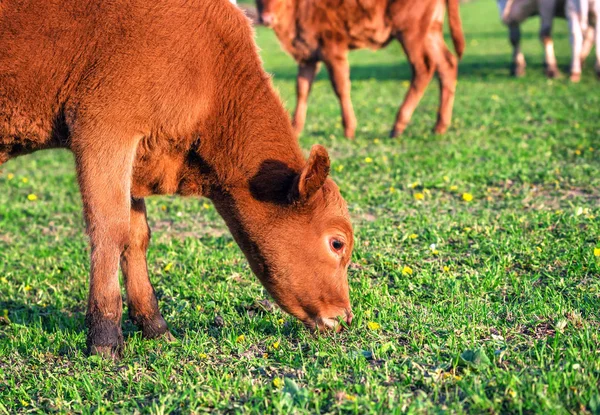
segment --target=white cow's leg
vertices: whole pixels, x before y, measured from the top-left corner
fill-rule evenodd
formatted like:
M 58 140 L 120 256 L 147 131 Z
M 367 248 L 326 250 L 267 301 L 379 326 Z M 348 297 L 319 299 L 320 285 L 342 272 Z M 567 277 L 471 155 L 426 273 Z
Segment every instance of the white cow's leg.
M 553 41 L 551 36 L 553 19 L 555 12 L 556 4 L 556 0 L 545 0 L 538 2 L 539 11 L 541 19 L 540 26 L 540 39 L 544 46 L 545 60 L 545 71 L 548 78 L 555 78 L 560 75 L 554 51 Z
M 511 72 L 512 76 L 520 77 L 524 76 L 526 72 L 526 61 L 520 47 L 520 37 L 521 37 L 519 24 L 515 23 L 509 24 L 509 35 L 511 44 L 513 48 L 513 52 Z
M 593 9 L 595 16 L 595 46 L 596 54 L 595 71 L 599 80 L 600 78 L 600 0 L 595 0 L 593 7 Z M 589 30 L 587 31 L 591 30 L 591 25 Z
M 596 31 L 592 25 L 589 25 L 587 29 L 584 33 L 584 37 L 582 49 L 582 57 L 581 55 L 582 65 L 583 65 L 585 61 L 591 52 L 595 42 L 595 35 Z
M 581 56 L 583 40 L 583 35 L 581 23 L 580 12 L 579 14 L 580 9 L 578 0 L 567 0 L 566 7 L 566 15 L 569 23 L 570 39 L 572 50 L 571 73 L 570 78 L 572 82 L 579 82 L 581 77 Z

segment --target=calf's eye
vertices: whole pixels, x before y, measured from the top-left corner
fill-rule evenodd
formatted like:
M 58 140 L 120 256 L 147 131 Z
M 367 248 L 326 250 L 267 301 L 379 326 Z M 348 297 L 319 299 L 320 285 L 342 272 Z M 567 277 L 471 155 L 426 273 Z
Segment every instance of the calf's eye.
M 338 239 L 332 239 L 331 242 L 331 246 L 334 251 L 339 251 L 343 249 L 344 245 L 344 243 Z

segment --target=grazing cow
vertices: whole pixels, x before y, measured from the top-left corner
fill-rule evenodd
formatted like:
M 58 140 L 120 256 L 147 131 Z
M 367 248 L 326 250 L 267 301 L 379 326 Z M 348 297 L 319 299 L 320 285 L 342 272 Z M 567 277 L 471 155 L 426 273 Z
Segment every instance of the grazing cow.
M 350 97 L 350 70 L 347 58 L 348 50 L 360 48 L 378 49 L 387 45 L 395 38 L 402 44 L 413 71 L 411 85 L 399 110 L 391 134 L 392 138 L 403 132 L 434 73 L 438 71 L 440 82 L 440 103 L 435 132 L 444 133 L 450 125 L 457 77 L 457 60 L 445 45 L 443 35 L 443 24 L 446 2 L 448 7 L 450 29 L 456 52 L 461 58 L 464 48 L 464 38 L 460 19 L 458 0 L 256 0 L 257 6 L 262 23 L 273 28 L 283 47 L 299 64 L 297 79 L 297 103 L 293 119 L 293 124 L 297 133 L 301 132 L 305 123 L 308 96 L 318 68 L 318 62 L 323 61 L 327 67 L 334 90 L 341 104 L 342 117 L 345 136 L 351 138 L 355 136 L 356 120 Z
M 526 71 L 526 61 L 520 47 L 520 39 L 521 37 L 520 26 L 526 19 L 539 14 L 540 18 L 540 30 L 539 35 L 544 47 L 545 61 L 545 72 L 548 78 L 556 78 L 560 75 L 554 51 L 554 45 L 551 35 L 554 16 L 555 17 L 565 18 L 565 0 L 497 0 L 500 16 L 503 23 L 509 27 L 509 38 L 513 48 L 513 55 L 511 67 L 511 75 L 518 77 L 524 76 Z M 583 53 L 586 57 L 592 48 L 593 30 L 587 32 L 585 44 Z
M 595 65 L 595 71 L 600 80 L 600 0 L 566 0 L 566 4 L 565 13 L 569 23 L 570 39 L 572 50 L 571 72 L 570 79 L 574 82 L 579 82 L 581 77 L 581 66 L 589 52 L 588 48 L 584 45 L 584 38 L 586 33 L 595 31 L 596 60 Z M 594 19 L 591 25 L 589 19 L 590 15 Z
M 170 336 L 148 277 L 146 253 L 150 237 L 143 198 L 159 193 L 210 197 L 250 263 L 252 270 L 281 307 L 311 328 L 338 328 L 338 318 L 351 322 L 347 269 L 353 247 L 353 233 L 345 204 L 335 183 L 328 177 L 330 162 L 325 148 L 314 145 L 307 161 L 303 156 L 286 113 L 261 65 L 247 17 L 227 0 L 179 1 L 114 0 L 109 2 L 5 0 L 0 4 L 0 162 L 41 149 L 67 148 L 73 151 L 91 246 L 90 292 L 86 320 L 89 353 L 117 357 L 122 348 L 121 316 L 122 306 L 118 275 L 119 264 L 123 272 L 130 317 L 146 337 Z

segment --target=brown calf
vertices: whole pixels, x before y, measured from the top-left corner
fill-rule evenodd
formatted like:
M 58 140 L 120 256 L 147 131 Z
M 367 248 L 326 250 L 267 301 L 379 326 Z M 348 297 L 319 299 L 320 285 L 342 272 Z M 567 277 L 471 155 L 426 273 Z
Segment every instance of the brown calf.
M 0 3 L 0 164 L 11 158 L 42 149 L 66 147 L 74 153 L 91 247 L 90 293 L 86 320 L 89 352 L 117 356 L 122 348 L 121 318 L 122 306 L 118 276 L 119 263 L 123 272 L 130 316 L 146 337 L 170 336 L 147 275 L 146 252 L 150 236 L 143 197 L 172 193 L 208 197 L 213 201 L 258 277 L 282 308 L 312 327 L 336 327 L 340 316 L 349 324 L 351 315 L 346 271 L 353 247 L 353 234 L 345 203 L 333 181 L 328 178 L 329 159 L 325 148 L 314 145 L 307 162 L 298 145 L 287 116 L 260 63 L 247 18 L 228 1 L 116 0 L 112 2 L 7 0 Z
M 334 90 L 340 101 L 345 135 L 350 138 L 354 137 L 357 124 L 350 97 L 350 70 L 347 58 L 348 50 L 363 48 L 380 49 L 396 38 L 402 45 L 412 68 L 413 75 L 410 87 L 398 112 L 391 136 L 397 136 L 403 132 L 433 75 L 437 70 L 440 81 L 440 103 L 437 122 L 434 131 L 438 133 L 444 133 L 450 125 L 457 77 L 457 61 L 445 45 L 443 37 L 443 24 L 445 7 L 447 3 L 451 34 L 458 57 L 463 56 L 464 40 L 460 18 L 458 0 L 256 0 L 260 18 L 264 24 L 273 28 L 283 47 L 299 64 L 297 83 L 297 103 L 293 123 L 297 134 L 301 132 L 305 122 L 308 96 L 318 68 L 318 62 L 323 61 L 327 67 Z

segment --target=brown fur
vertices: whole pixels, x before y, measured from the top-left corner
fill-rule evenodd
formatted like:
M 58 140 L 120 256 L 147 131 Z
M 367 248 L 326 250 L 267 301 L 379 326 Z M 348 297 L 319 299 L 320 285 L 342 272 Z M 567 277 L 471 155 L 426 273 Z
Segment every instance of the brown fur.
M 447 3 L 451 35 L 458 55 L 462 56 L 464 49 L 464 38 L 458 8 L 458 0 L 257 0 L 257 7 L 263 22 L 274 29 L 283 47 L 299 64 L 297 84 L 297 104 L 293 120 L 296 133 L 301 133 L 305 122 L 308 96 L 320 61 L 324 62 L 328 69 L 334 90 L 340 101 L 345 135 L 353 138 L 356 127 L 356 120 L 350 98 L 350 71 L 347 59 L 347 52 L 352 49 L 365 48 L 377 49 L 385 46 L 394 38 L 401 42 L 413 70 L 411 86 L 399 111 L 391 135 L 395 136 L 403 132 L 434 73 L 438 72 L 440 80 L 440 106 L 435 131 L 442 134 L 450 126 L 457 74 L 457 62 L 444 43 L 443 30 L 444 9 Z
M 163 0 L 156 2 L 115 0 L 110 2 L 5 0 L 0 7 L 0 164 L 11 158 L 42 149 L 62 147 L 74 152 L 91 247 L 90 291 L 87 318 L 89 351 L 118 356 L 123 341 L 120 326 L 122 309 L 118 275 L 119 264 L 123 271 L 130 316 L 147 337 L 169 335 L 148 277 L 145 254 L 150 237 L 143 197 L 171 193 L 209 197 L 225 220 L 255 272 L 282 308 L 301 319 L 309 327 L 328 327 L 339 315 L 349 323 L 351 315 L 346 274 L 353 246 L 353 235 L 345 204 L 335 184 L 328 177 L 329 159 L 324 148 L 315 145 L 307 162 L 302 155 L 285 112 L 261 66 L 247 18 L 226 0 L 189 1 Z M 343 249 L 332 249 L 334 238 L 345 242 Z

